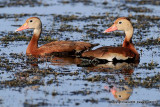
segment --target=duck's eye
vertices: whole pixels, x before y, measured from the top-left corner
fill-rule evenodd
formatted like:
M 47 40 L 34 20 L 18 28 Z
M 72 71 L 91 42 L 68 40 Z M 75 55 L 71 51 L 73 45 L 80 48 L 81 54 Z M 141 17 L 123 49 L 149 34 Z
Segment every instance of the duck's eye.
M 121 95 L 118 96 L 121 97 Z
M 122 24 L 121 20 L 119 23 L 120 24 Z
M 33 22 L 31 19 L 30 22 Z

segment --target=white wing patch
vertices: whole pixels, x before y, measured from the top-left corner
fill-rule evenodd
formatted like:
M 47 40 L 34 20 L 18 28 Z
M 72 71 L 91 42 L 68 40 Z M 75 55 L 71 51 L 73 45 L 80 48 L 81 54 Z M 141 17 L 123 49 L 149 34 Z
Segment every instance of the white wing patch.
M 114 57 L 115 58 L 118 60 L 127 60 L 129 58 L 134 58 L 132 57 L 122 55 L 124 54 L 113 53 L 109 53 L 107 54 L 102 55 L 104 56 L 98 57 L 96 58 L 100 59 L 104 59 L 109 61 L 113 61 Z

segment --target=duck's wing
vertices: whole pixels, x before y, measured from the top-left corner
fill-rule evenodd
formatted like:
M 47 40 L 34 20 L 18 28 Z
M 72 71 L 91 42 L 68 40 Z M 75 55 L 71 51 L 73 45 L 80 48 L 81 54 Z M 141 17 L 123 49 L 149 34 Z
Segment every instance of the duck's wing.
M 41 46 L 40 48 L 39 46 L 39 50 L 40 50 L 46 53 L 61 52 L 73 52 L 71 51 L 79 52 L 91 49 L 93 47 L 99 45 L 97 44 L 93 44 L 85 42 L 68 41 L 53 41 L 55 42 L 51 42 Z
M 83 57 L 89 57 L 93 58 L 104 59 L 109 61 L 113 61 L 114 57 L 115 58 L 118 60 L 126 60 L 130 58 L 134 58 L 135 57 L 135 53 L 134 53 L 130 50 L 128 48 L 120 47 L 116 47 L 104 46 L 106 47 L 102 47 L 95 50 L 91 50 L 83 53 L 82 56 Z

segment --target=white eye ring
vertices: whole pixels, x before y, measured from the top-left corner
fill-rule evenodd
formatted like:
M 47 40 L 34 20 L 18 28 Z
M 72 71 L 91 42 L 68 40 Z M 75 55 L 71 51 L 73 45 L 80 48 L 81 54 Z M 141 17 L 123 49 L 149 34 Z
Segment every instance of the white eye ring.
M 117 23 L 122 24 L 121 20 L 120 22 Z

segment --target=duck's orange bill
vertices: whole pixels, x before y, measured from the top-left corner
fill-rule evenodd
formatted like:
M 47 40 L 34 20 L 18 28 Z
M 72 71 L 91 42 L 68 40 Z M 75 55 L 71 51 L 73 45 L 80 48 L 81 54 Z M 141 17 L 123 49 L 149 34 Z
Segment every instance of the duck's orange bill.
M 118 30 L 115 24 L 112 25 L 112 26 L 104 31 L 104 33 L 111 32 L 117 30 Z
M 15 31 L 21 31 L 25 29 L 28 29 L 30 27 L 26 24 L 28 23 L 25 23 Z
M 111 91 L 112 95 L 116 95 L 116 90 L 114 89 L 109 90 Z

